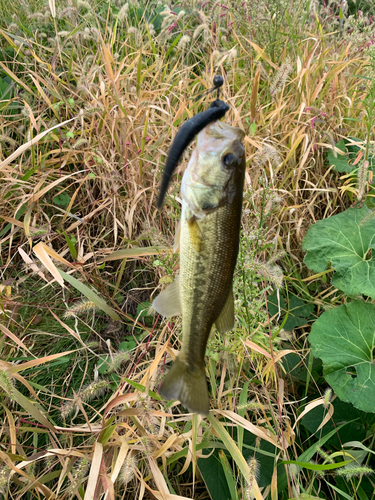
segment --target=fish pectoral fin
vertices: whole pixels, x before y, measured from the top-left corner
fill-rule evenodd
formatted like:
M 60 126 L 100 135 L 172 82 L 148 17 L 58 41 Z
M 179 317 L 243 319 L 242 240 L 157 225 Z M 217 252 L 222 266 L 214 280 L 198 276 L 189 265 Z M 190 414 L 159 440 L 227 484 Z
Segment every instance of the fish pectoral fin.
M 174 282 L 169 285 L 153 300 L 152 305 L 153 309 L 161 315 L 165 317 L 169 317 L 181 314 L 182 310 L 181 307 L 180 294 L 179 279 L 179 275 L 177 275 Z
M 195 217 L 188 221 L 188 226 L 190 239 L 193 247 L 196 252 L 200 252 L 204 249 L 204 245 L 203 236 L 201 230 L 199 226 L 196 218 Z
M 180 244 L 181 226 L 181 219 L 178 223 L 176 230 L 174 243 L 173 250 L 174 253 L 178 252 L 180 248 Z
M 204 365 L 200 366 L 197 365 L 191 366 L 182 359 L 180 354 L 176 359 L 172 367 L 163 380 L 160 387 L 160 393 L 164 399 L 173 399 L 178 400 L 191 412 L 207 415 L 209 412 L 209 396 L 208 392 Z
M 224 333 L 229 331 L 233 329 L 235 321 L 234 318 L 234 303 L 233 290 L 231 289 L 226 302 L 219 316 L 215 321 L 215 325 L 219 333 Z

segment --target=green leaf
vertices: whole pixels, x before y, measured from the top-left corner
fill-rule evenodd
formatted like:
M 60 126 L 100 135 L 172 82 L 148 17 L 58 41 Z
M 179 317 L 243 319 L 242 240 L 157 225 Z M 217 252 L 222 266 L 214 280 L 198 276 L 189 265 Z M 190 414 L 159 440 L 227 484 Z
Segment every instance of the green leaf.
M 326 436 L 330 432 L 335 431 L 341 423 L 346 421 L 350 418 L 351 422 L 349 423 L 339 431 L 337 430 L 327 443 L 330 449 L 335 448 L 341 450 L 343 443 L 350 442 L 359 442 L 364 440 L 368 434 L 372 425 L 375 424 L 375 414 L 363 412 L 359 410 L 349 403 L 341 401 L 337 396 L 331 403 L 334 410 L 332 417 L 319 432 L 320 437 Z M 321 404 L 311 410 L 302 418 L 301 423 L 311 434 L 315 434 L 321 424 L 323 419 L 328 412 Z
M 354 301 L 323 313 L 313 325 L 309 338 L 314 355 L 321 358 L 323 362 L 325 379 L 341 400 L 352 403 L 356 408 L 368 412 L 375 412 L 375 316 L 375 308 L 373 304 L 360 301 Z
M 333 464 L 322 464 L 324 465 L 315 464 L 307 462 L 303 462 L 292 460 L 286 460 L 288 461 L 283 461 L 279 463 L 282 464 L 293 464 L 297 465 L 302 468 L 306 468 L 305 469 L 318 471 L 333 470 L 344 466 L 347 465 L 352 462 L 352 460 L 344 461 Z
M 246 416 L 245 415 L 246 410 L 245 406 L 247 402 L 247 394 L 250 381 L 246 381 L 248 382 L 245 382 L 242 388 L 239 398 L 239 405 L 238 414 L 242 417 Z M 238 433 L 237 442 L 239 450 L 242 452 L 243 439 L 244 435 L 244 428 L 240 426 L 238 428 Z
M 112 436 L 118 424 L 111 424 L 114 420 L 116 418 L 112 417 L 106 423 L 103 430 L 100 433 L 98 437 L 98 442 L 99 442 L 104 446 L 106 445 L 109 440 Z
M 201 474 L 212 499 L 217 500 L 231 500 L 231 496 L 221 462 L 219 456 L 217 449 L 213 454 L 207 458 L 200 458 L 198 461 L 198 466 Z M 212 450 L 204 450 L 208 452 Z
M 335 153 L 331 150 L 328 152 L 327 157 L 330 166 L 333 165 L 333 169 L 342 173 L 349 173 L 355 170 L 359 167 L 360 163 L 355 165 L 353 163 L 357 157 L 360 150 L 364 151 L 365 145 L 365 141 L 362 140 L 355 137 L 350 136 L 335 144 L 335 147 L 346 154 L 343 155 L 336 152 Z M 370 154 L 368 158 L 369 164 L 369 168 L 374 172 L 375 162 L 375 157 Z
M 293 294 L 289 294 L 288 307 L 286 304 L 284 297 L 280 294 L 280 301 L 281 317 L 279 322 L 282 323 L 287 312 L 288 316 L 283 328 L 286 330 L 293 330 L 294 328 L 304 326 L 309 320 L 314 319 L 312 315 L 314 311 L 314 305 L 305 303 L 299 298 Z M 275 292 L 274 294 L 267 296 L 267 304 L 270 315 L 273 316 L 279 312 L 279 307 L 277 295 Z
M 109 368 L 110 366 L 110 365 L 108 361 L 110 359 L 109 355 L 100 355 L 98 361 L 98 372 L 101 374 L 105 374 Z
M 223 424 L 213 416 L 209 413 L 208 419 L 216 433 L 225 445 L 232 458 L 241 472 L 245 479 L 248 475 L 249 467 L 244 457 L 237 446 L 235 442 L 228 432 L 225 428 Z
M 252 122 L 250 126 L 250 129 L 251 135 L 255 135 L 257 128 L 257 126 L 255 122 Z
M 257 481 L 259 487 L 267 487 L 271 482 L 274 469 L 276 465 L 276 461 L 277 451 L 275 446 L 265 440 L 261 440 L 259 444 L 257 441 L 257 437 L 244 429 L 243 448 L 242 452 L 246 461 L 248 461 L 255 457 L 257 460 L 259 468 L 258 470 Z M 239 426 L 232 431 L 235 438 L 236 436 L 236 429 L 238 433 L 241 427 Z
M 60 206 L 67 207 L 69 204 L 71 199 L 67 194 L 63 193 L 60 194 L 53 197 L 53 203 Z
M 335 145 L 336 148 L 345 153 L 345 156 L 341 155 L 337 152 L 335 153 L 331 150 L 329 151 L 327 156 L 328 160 L 330 166 L 333 165 L 333 169 L 337 171 L 342 173 L 346 172 L 350 172 L 352 170 L 349 164 L 348 165 L 347 151 L 344 140 L 342 140 Z
M 312 458 L 317 451 L 317 448 L 320 447 L 320 448 L 329 440 L 339 431 L 347 425 L 351 423 L 353 421 L 349 421 L 342 424 L 335 428 L 329 433 L 320 439 L 306 450 L 298 457 L 300 463 L 301 462 L 306 462 L 312 459 Z
M 0 77 L 0 99 L 1 103 L 0 106 L 0 110 L 4 108 L 8 103 L 8 102 L 12 97 L 14 93 L 14 84 L 11 79 L 7 76 L 3 77 Z
M 78 259 L 77 258 L 77 252 L 74 245 L 76 242 L 76 241 L 73 235 L 71 239 L 65 231 L 63 231 L 64 236 L 68 245 L 70 253 L 74 260 Z
M 119 344 L 119 351 L 124 352 L 130 351 L 136 347 L 137 345 L 136 341 L 134 339 L 130 339 L 130 340 L 127 341 L 127 340 L 124 341 Z
M 343 444 L 343 447 L 354 447 L 361 448 L 361 449 L 370 453 L 375 454 L 375 451 L 365 446 L 360 442 L 356 441 L 352 441 Z
M 146 301 L 137 305 L 137 317 L 139 321 L 143 320 L 146 325 L 151 326 L 152 324 L 153 314 L 151 311 L 151 305 L 150 301 Z
M 143 385 L 133 381 L 125 377 L 121 377 L 122 380 L 126 382 L 130 385 L 137 390 L 138 390 L 141 392 L 145 392 L 146 388 Z M 162 399 L 158 394 L 151 390 L 148 390 L 148 395 L 153 398 L 159 401 L 163 400 Z
M 225 476 L 230 492 L 230 496 L 231 500 L 237 500 L 238 498 L 237 492 L 236 489 L 236 482 L 233 471 L 226 456 L 224 451 L 223 450 L 219 450 L 219 456 Z
M 362 225 L 361 220 L 371 212 L 367 207 L 363 206 L 362 208 L 351 208 L 339 214 L 320 221 L 310 227 L 303 241 L 303 250 L 308 252 L 304 260 L 307 266 L 316 272 L 325 271 L 329 263 L 336 271 L 332 279 L 332 284 L 339 289 L 350 295 L 363 294 L 375 298 L 375 255 L 372 251 L 375 246 L 375 218 L 370 218 Z
M 332 484 L 330 483 L 326 480 L 326 484 L 328 485 L 335 491 L 340 495 L 347 500 L 354 500 L 354 498 Z

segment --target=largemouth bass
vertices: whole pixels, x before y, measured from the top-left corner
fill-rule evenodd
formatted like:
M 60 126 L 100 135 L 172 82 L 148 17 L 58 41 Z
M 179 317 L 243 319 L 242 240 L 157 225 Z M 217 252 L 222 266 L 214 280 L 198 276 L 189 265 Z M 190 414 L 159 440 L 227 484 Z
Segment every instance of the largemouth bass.
M 205 373 L 205 355 L 206 345 L 214 323 L 220 334 L 231 330 L 234 325 L 233 275 L 238 254 L 244 179 L 246 165 L 244 148 L 242 142 L 245 134 L 241 129 L 216 121 L 199 132 L 196 146 L 182 180 L 182 216 L 177 232 L 175 247 L 180 247 L 180 272 L 175 281 L 159 294 L 153 302 L 153 308 L 163 316 L 168 317 L 182 313 L 182 348 L 171 369 L 163 380 L 160 389 L 161 395 L 166 399 L 177 399 L 190 411 L 203 414 L 209 413 L 209 397 Z

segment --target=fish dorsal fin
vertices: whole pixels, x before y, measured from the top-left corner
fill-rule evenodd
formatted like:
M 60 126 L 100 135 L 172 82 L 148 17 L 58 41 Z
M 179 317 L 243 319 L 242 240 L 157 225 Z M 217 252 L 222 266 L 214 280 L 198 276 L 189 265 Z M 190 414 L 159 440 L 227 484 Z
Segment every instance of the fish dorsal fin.
M 215 325 L 219 333 L 224 333 L 229 331 L 233 329 L 234 325 L 234 303 L 233 290 L 231 289 L 226 302 L 219 316 L 215 321 Z
M 180 290 L 179 283 L 179 275 L 177 275 L 174 282 L 167 286 L 155 299 L 152 304 L 153 309 L 161 315 L 165 317 L 169 317 L 181 314 Z

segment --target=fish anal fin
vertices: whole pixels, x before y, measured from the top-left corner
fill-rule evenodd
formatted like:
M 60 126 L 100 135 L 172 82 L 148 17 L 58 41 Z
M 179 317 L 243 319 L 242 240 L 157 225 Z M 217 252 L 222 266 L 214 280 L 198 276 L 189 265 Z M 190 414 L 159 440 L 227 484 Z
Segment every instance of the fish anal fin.
M 200 366 L 196 365 L 192 367 L 185 362 L 180 354 L 176 359 L 172 367 L 161 383 L 160 392 L 163 398 L 168 400 L 173 399 L 178 400 L 191 412 L 207 415 L 209 412 L 209 396 L 208 392 L 204 365 Z
M 219 316 L 215 321 L 215 325 L 219 333 L 224 333 L 229 331 L 233 329 L 235 321 L 234 316 L 234 303 L 233 290 L 231 289 L 226 302 Z
M 153 309 L 160 314 L 165 317 L 169 317 L 181 314 L 180 290 L 179 283 L 179 276 L 177 275 L 174 282 L 169 285 L 153 300 L 152 305 Z

